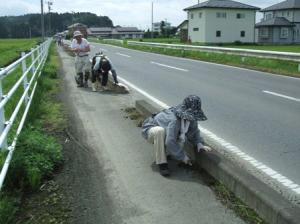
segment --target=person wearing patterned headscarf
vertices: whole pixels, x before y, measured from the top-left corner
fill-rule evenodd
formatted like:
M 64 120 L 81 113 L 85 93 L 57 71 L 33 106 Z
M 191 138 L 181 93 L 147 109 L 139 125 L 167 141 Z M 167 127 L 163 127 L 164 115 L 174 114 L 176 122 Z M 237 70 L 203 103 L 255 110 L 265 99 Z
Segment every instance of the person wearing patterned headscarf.
M 186 140 L 186 139 L 197 147 L 198 152 L 202 151 L 209 151 L 212 149 L 208 146 L 204 146 L 203 138 L 200 136 L 200 132 L 197 121 L 205 121 L 207 118 L 202 110 L 200 97 L 194 95 L 190 95 L 183 100 L 183 103 L 177 106 L 166 109 L 148 118 L 143 122 L 142 129 L 142 136 L 154 145 L 154 151 L 156 162 L 159 168 L 160 174 L 164 176 L 169 176 L 170 172 L 168 166 L 166 154 L 169 154 L 177 160 L 181 161 L 188 165 L 192 165 L 191 160 L 182 147 Z

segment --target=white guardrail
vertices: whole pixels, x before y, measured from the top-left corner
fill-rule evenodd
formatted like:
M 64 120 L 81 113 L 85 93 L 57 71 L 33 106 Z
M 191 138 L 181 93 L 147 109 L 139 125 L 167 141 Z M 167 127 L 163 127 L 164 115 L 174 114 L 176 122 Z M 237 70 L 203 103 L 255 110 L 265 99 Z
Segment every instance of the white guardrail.
M 22 52 L 21 58 L 17 60 L 8 66 L 0 70 L 0 148 L 3 150 L 9 150 L 7 155 L 0 174 L 0 190 L 1 190 L 7 171 L 15 149 L 18 137 L 23 127 L 26 118 L 36 89 L 37 83 L 37 79 L 40 75 L 48 54 L 49 47 L 51 43 L 51 39 L 49 39 L 43 43 L 36 48 L 32 48 L 30 52 L 26 54 Z M 6 120 L 5 117 L 4 108 L 7 103 L 12 97 L 18 88 L 23 82 L 24 91 L 22 95 L 19 100 L 9 120 Z M 2 80 L 4 79 L 14 71 L 20 64 L 22 68 L 22 73 L 19 79 L 11 88 L 6 95 L 3 95 L 2 84 Z M 7 143 L 7 136 L 14 123 L 14 122 L 23 103 L 25 103 L 25 109 L 12 142 L 8 147 Z M 28 83 L 27 77 L 31 72 L 32 74 L 30 81 Z M 31 63 L 27 68 L 28 61 L 25 61 L 31 57 Z M 30 96 L 29 95 L 29 89 L 33 86 Z
M 230 48 L 219 47 L 203 46 L 186 45 L 170 44 L 155 43 L 149 42 L 128 41 L 127 44 L 130 45 L 140 46 L 144 46 L 169 49 L 179 49 L 183 51 L 186 50 L 201 51 L 206 52 L 223 53 L 235 55 L 246 56 L 251 56 L 265 58 L 266 58 L 295 61 L 300 62 L 300 53 L 279 52 L 277 51 L 270 51 L 254 50 L 250 49 Z
M 122 44 L 123 46 L 124 42 L 122 39 L 103 39 L 104 42 L 111 43 L 109 42 L 115 43 Z

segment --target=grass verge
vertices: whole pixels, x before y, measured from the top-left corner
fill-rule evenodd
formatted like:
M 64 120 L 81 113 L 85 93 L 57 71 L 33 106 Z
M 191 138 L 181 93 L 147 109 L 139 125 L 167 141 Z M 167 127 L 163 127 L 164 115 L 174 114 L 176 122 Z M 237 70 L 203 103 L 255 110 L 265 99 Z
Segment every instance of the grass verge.
M 249 57 L 236 55 L 232 55 L 220 53 L 214 53 L 197 51 L 176 49 L 158 48 L 143 46 L 136 46 L 128 45 L 125 40 L 124 45 L 112 42 L 109 42 L 109 44 L 115 45 L 131 49 L 161 54 L 179 57 L 187 58 L 209 62 L 234 66 L 244 68 L 260 71 L 289 76 L 296 77 L 300 77 L 300 73 L 298 70 L 299 63 L 292 61 L 287 61 L 275 59 L 268 59 L 253 57 Z M 100 41 L 96 41 L 100 43 L 105 43 Z
M 60 90 L 60 81 L 58 77 L 59 62 L 56 54 L 54 45 L 52 45 L 45 65 L 41 77 L 38 81 L 38 85 L 27 119 L 26 123 L 19 137 L 15 152 L 11 162 L 0 198 L 0 216 L 1 218 L 0 223 L 65 223 L 66 218 L 65 214 L 62 215 L 58 210 L 65 211 L 56 203 L 62 200 L 62 197 L 57 197 L 58 193 L 50 190 L 53 189 L 52 184 L 47 184 L 55 172 L 59 169 L 62 164 L 62 147 L 59 140 L 62 132 L 66 126 L 65 114 L 62 105 L 58 100 L 57 94 Z M 26 200 L 37 192 L 42 194 L 44 188 L 48 193 L 47 198 L 51 192 L 54 193 L 53 199 L 43 204 L 43 199 L 33 200 Z M 40 204 L 35 206 L 45 214 L 50 214 L 45 216 L 41 214 L 33 215 L 32 210 L 27 210 L 31 203 L 25 207 L 23 202 L 33 201 Z M 3 161 L 5 156 L 2 151 L 0 158 L 0 167 L 2 167 Z

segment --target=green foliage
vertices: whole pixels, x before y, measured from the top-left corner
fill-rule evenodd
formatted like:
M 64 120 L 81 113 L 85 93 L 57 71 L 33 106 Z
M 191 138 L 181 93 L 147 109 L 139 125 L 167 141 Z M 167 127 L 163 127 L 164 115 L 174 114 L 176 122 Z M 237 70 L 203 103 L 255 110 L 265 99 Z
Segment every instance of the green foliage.
M 33 190 L 40 186 L 41 182 L 44 177 L 50 176 L 56 166 L 59 165 L 62 160 L 61 147 L 54 138 L 43 133 L 42 131 L 29 128 L 25 129 L 27 130 L 23 130 L 19 138 L 16 148 L 9 171 L 8 178 L 8 183 L 13 186 L 18 187 L 25 187 Z
M 32 48 L 36 46 L 39 40 L 37 39 L 0 39 L 0 53 L 1 51 L 0 58 L 0 67 L 3 67 L 11 63 L 20 57 L 22 51 L 26 52 L 30 50 Z
M 12 192 L 29 190 L 30 191 L 38 189 L 45 178 L 51 177 L 56 167 L 60 166 L 62 162 L 62 147 L 54 136 L 59 132 L 64 125 L 65 120 L 61 104 L 56 102 L 56 95 L 59 90 L 58 85 L 59 82 L 57 74 L 58 66 L 58 59 L 55 53 L 54 44 L 50 50 L 50 55 L 47 60 L 46 65 L 41 77 L 38 81 L 38 86 L 25 125 L 19 137 L 17 144 L 2 191 L 4 195 L 8 195 Z M 13 223 L 13 218 L 19 206 L 18 197 L 0 197 L 0 223 Z M 0 153 L 0 166 L 1 168 L 6 157 L 7 151 Z M 51 129 L 45 128 L 50 126 L 48 122 L 51 122 Z
M 41 31 L 40 14 L 27 14 L 20 16 L 8 16 L 0 17 L 0 38 L 20 38 L 41 37 Z M 50 14 L 51 22 L 51 32 L 46 28 L 46 35 L 50 36 L 55 34 L 57 31 L 61 32 L 65 30 L 69 26 L 75 23 L 82 23 L 90 27 L 113 27 L 113 24 L 109 17 L 105 16 L 98 16 L 95 14 L 86 12 L 70 13 L 64 13 L 60 14 L 51 12 Z M 49 13 L 46 16 L 47 21 L 49 18 Z M 5 29 L 1 29 L 2 26 Z
M 224 185 L 220 183 L 215 183 L 212 187 L 215 192 L 217 197 L 221 202 L 223 204 L 234 211 L 240 217 L 247 223 L 260 224 L 266 224 L 266 222 L 261 218 L 258 215 L 255 211 L 245 204 L 230 191 Z
M 12 196 L 8 196 L 3 194 L 0 194 L 0 223 L 3 224 L 8 224 L 12 223 L 12 221 L 15 215 L 18 210 L 18 206 L 20 202 L 19 199 L 19 197 Z
M 236 55 L 232 55 L 220 53 L 215 53 L 196 51 L 176 49 L 157 48 L 153 47 L 153 48 L 145 46 L 138 46 L 124 45 L 123 47 L 139 50 L 169 55 L 174 56 L 183 57 L 212 62 L 222 64 L 232 65 L 234 66 L 252 69 L 273 73 L 291 76 L 300 77 L 298 70 L 298 63 L 291 61 L 286 61 L 274 59 L 268 59 L 253 57 L 247 57 Z M 241 59 L 244 58 L 244 60 Z

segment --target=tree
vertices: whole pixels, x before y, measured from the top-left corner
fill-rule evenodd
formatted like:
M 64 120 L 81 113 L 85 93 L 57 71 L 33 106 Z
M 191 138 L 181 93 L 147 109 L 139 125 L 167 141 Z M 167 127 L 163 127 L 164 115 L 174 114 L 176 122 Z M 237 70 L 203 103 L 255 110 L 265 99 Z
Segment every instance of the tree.
M 4 23 L 0 21 L 0 38 L 7 38 L 8 36 L 8 31 Z
M 165 27 L 166 25 L 164 21 L 161 21 L 160 26 L 160 32 L 162 36 L 165 36 L 166 34 L 166 28 Z
M 41 36 L 41 31 L 40 14 L 27 14 L 20 16 L 10 16 L 0 17 L 0 38 L 25 38 L 29 37 L 29 31 L 32 37 L 36 37 Z M 51 32 L 48 31 L 48 33 L 52 33 L 61 32 L 67 29 L 67 27 L 71 25 L 75 22 L 83 23 L 89 27 L 93 26 L 100 27 L 113 27 L 113 23 L 108 16 L 97 16 L 96 14 L 84 12 L 79 12 L 77 13 L 64 13 L 60 14 L 56 13 L 51 13 Z M 49 27 L 45 23 L 46 29 Z M 44 21 L 47 22 L 47 20 Z

